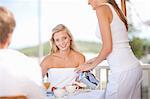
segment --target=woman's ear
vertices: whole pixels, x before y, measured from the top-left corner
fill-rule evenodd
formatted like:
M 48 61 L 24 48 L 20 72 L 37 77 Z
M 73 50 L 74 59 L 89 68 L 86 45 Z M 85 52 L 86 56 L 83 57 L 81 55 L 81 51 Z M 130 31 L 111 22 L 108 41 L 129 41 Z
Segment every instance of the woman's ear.
M 6 42 L 8 45 L 9 46 L 12 40 L 12 36 L 14 36 L 12 34 L 14 33 L 9 33 L 8 36 L 7 40 L 6 41 Z

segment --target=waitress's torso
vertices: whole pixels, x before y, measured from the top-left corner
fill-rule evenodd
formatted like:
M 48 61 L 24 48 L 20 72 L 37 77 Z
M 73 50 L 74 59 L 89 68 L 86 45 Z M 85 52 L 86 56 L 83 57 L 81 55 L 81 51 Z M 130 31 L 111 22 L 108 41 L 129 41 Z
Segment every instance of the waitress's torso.
M 108 5 L 112 12 L 113 17 L 112 21 L 110 25 L 111 28 L 112 38 L 113 47 L 112 51 L 107 58 L 108 63 L 111 70 L 112 71 L 123 71 L 131 69 L 136 67 L 139 66 L 139 62 L 138 60 L 133 53 L 129 44 L 128 35 L 127 30 L 126 32 L 126 28 L 124 24 L 115 11 L 112 5 L 111 5 L 107 3 L 104 4 Z

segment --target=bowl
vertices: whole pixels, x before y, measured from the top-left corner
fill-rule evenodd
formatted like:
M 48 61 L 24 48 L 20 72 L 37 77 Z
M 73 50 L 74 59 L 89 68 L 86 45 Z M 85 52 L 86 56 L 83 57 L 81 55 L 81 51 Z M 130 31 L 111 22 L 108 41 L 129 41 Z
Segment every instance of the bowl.
M 68 93 L 74 93 L 76 90 L 76 86 L 74 85 L 69 85 L 65 87 L 65 88 Z
M 61 98 L 65 96 L 66 92 L 64 89 L 59 88 L 57 89 L 56 89 L 53 91 L 56 98 Z

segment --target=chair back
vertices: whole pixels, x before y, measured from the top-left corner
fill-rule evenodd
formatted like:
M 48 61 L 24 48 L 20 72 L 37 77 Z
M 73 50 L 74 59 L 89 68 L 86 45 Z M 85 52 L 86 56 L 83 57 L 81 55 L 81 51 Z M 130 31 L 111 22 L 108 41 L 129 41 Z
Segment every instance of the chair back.
M 27 97 L 22 95 L 18 96 L 0 96 L 0 99 L 27 99 Z

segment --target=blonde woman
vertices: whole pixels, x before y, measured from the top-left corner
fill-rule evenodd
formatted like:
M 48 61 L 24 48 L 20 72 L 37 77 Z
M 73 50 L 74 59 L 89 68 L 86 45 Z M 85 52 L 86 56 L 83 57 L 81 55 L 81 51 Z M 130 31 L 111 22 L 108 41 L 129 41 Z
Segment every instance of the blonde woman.
M 49 73 L 49 80 L 50 79 L 54 78 L 51 76 L 53 75 L 56 76 L 57 75 L 59 75 L 60 76 L 64 74 L 65 76 L 61 78 L 65 78 L 68 76 L 69 78 L 69 73 L 68 75 L 66 71 L 65 73 L 65 70 L 70 69 L 72 70 L 73 73 L 74 69 L 71 69 L 71 68 L 75 68 L 84 63 L 85 59 L 84 55 L 79 52 L 76 49 L 75 51 L 74 41 L 70 31 L 65 25 L 61 24 L 58 25 L 52 29 L 51 43 L 52 47 L 51 49 L 51 53 L 45 57 L 41 63 L 43 77 L 47 72 Z M 57 71 L 59 72 L 55 75 L 50 72 L 52 72 L 52 70 Z M 51 82 L 54 82 L 54 81 L 51 80 Z M 57 83 L 55 82 L 54 86 Z M 57 80 L 58 82 L 56 82 L 59 83 L 60 82 Z M 57 78 L 58 77 L 54 77 L 55 78 Z M 64 85 L 60 86 L 63 87 L 63 86 Z M 70 75 L 71 77 L 71 74 Z M 62 77 L 59 77 L 60 78 Z
M 116 0 L 88 0 L 88 2 L 96 12 L 96 15 L 98 20 L 100 32 L 99 35 L 101 35 L 102 43 L 102 48 L 98 56 L 88 61 L 84 64 L 79 66 L 77 70 L 81 71 L 85 71 L 90 70 L 94 68 L 105 59 L 107 59 L 110 69 L 111 72 L 109 76 L 109 81 L 106 90 L 105 99 L 141 99 L 140 92 L 140 86 L 142 74 L 142 70 L 141 70 L 139 61 L 138 60 L 133 53 L 130 47 L 129 43 L 127 29 L 128 31 L 127 20 L 127 19 L 119 8 L 115 1 Z

